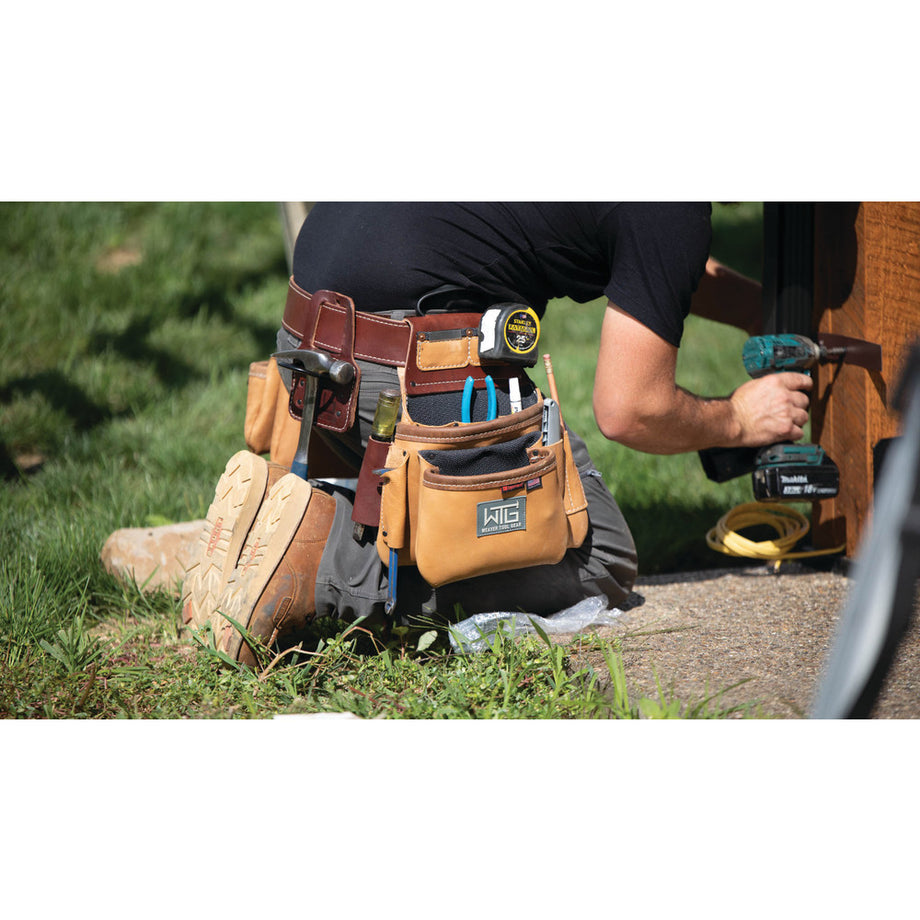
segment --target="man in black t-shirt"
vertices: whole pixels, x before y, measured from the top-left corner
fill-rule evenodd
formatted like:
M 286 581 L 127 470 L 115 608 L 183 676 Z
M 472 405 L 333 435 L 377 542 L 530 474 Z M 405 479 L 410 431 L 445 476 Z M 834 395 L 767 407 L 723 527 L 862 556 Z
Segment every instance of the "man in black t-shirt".
M 368 203 L 315 204 L 299 235 L 294 253 L 293 279 L 304 291 L 332 290 L 353 298 L 356 310 L 396 317 L 415 314 L 419 301 L 436 290 L 448 291 L 425 302 L 449 311 L 453 295 L 480 311 L 500 302 L 526 303 L 542 316 L 549 299 L 564 297 L 583 303 L 606 295 L 609 304 L 602 324 L 592 403 L 598 426 L 607 438 L 651 453 L 676 453 L 717 446 L 756 446 L 803 437 L 811 377 L 795 374 L 773 375 L 746 383 L 725 399 L 702 399 L 675 385 L 676 361 L 686 315 L 691 311 L 757 333 L 760 321 L 760 287 L 707 258 L 711 237 L 709 204 L 681 203 Z M 594 595 L 603 595 L 612 606 L 622 602 L 633 585 L 638 560 L 628 526 L 576 433 L 570 431 L 574 458 L 588 500 L 589 532 L 581 548 L 568 550 L 561 563 L 478 577 L 433 590 L 409 567 L 400 568 L 397 614 L 403 621 L 434 610 L 449 615 L 458 603 L 466 614 L 492 610 L 521 610 L 546 615 Z M 263 589 L 271 573 L 239 575 L 246 601 L 233 607 L 247 624 L 270 624 L 254 630 L 276 640 L 317 614 L 350 618 L 380 613 L 387 598 L 387 572 L 374 547 L 352 540 L 351 503 L 339 492 L 326 510 L 321 532 L 308 538 L 325 547 L 293 603 L 289 586 L 274 595 L 286 597 L 283 628 Z M 337 437 L 322 432 L 332 447 L 356 466 L 366 445 L 380 389 L 398 384 L 395 368 L 358 360 L 361 382 L 355 426 Z M 282 327 L 278 336 L 279 349 L 296 347 L 300 340 Z M 308 528 L 312 512 L 308 506 L 300 529 Z
M 374 312 L 404 310 L 414 313 L 420 297 L 444 285 L 456 287 L 488 304 L 509 301 L 529 304 L 541 317 L 550 298 L 567 297 L 582 304 L 605 294 L 674 346 L 679 345 L 683 319 L 690 307 L 690 298 L 704 270 L 711 237 L 709 204 L 497 203 L 372 203 L 338 205 L 317 203 L 298 238 L 294 253 L 293 279 L 307 292 L 322 289 L 347 292 L 360 308 Z

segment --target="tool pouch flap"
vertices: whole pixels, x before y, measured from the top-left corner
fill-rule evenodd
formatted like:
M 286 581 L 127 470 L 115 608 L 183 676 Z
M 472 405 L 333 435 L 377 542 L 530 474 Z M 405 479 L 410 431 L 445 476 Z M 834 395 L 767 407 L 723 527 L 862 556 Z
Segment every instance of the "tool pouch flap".
M 461 390 L 467 376 L 472 376 L 478 389 L 482 387 L 487 372 L 496 381 L 519 375 L 520 371 L 509 366 L 493 366 L 486 372 L 481 368 L 478 350 L 480 314 L 446 313 L 412 317 L 406 320 L 412 330 L 405 372 L 406 395 L 412 397 Z
M 382 476 L 381 516 L 377 547 L 381 560 L 387 563 L 390 548 L 399 550 L 400 564 L 415 563 L 426 582 L 436 586 L 490 573 L 558 562 L 569 547 L 580 545 L 587 531 L 587 506 L 566 436 L 554 446 L 541 444 L 542 399 L 533 406 L 492 421 L 429 427 L 405 421 L 399 424 L 387 458 L 388 471 Z

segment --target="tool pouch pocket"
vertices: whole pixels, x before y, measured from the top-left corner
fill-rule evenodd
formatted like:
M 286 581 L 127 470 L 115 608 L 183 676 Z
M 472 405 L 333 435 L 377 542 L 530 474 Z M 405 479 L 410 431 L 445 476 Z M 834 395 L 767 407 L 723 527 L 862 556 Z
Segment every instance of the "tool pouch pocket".
M 426 582 L 435 586 L 496 572 L 558 562 L 569 548 L 582 544 L 587 531 L 587 505 L 564 428 L 561 441 L 545 447 L 541 442 L 542 399 L 526 410 L 491 421 L 430 427 L 405 421 L 397 427 L 382 479 L 381 517 L 376 549 L 385 564 L 391 548 L 399 551 L 399 564 L 415 564 Z
M 377 526 L 380 519 L 381 491 L 378 470 L 385 467 L 390 443 L 378 440 L 372 436 L 369 439 L 358 477 L 355 500 L 353 504 L 352 521 L 364 525 Z
M 416 563 L 425 580 L 435 586 L 479 575 L 560 561 L 567 548 L 567 527 L 560 497 L 556 463 L 553 451 L 536 447 L 530 454 L 527 466 L 496 473 L 466 476 L 442 474 L 431 462 L 436 451 L 424 452 L 419 459 L 420 480 L 418 517 L 419 527 L 415 543 Z
M 289 396 L 273 358 L 266 361 L 250 363 L 244 426 L 244 438 L 248 449 L 257 454 L 269 453 L 272 461 L 289 467 L 295 453 L 299 432 L 299 423 L 288 414 Z

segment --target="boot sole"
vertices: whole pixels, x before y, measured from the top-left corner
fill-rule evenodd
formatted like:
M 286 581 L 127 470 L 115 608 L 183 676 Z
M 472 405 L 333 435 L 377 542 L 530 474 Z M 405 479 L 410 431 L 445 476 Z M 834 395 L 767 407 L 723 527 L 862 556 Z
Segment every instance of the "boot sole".
M 206 517 L 206 523 L 201 531 L 193 560 L 186 572 L 182 601 L 182 616 L 184 624 L 192 628 L 200 628 L 211 619 L 228 580 L 235 569 L 249 532 L 264 498 L 268 479 L 268 465 L 263 458 L 248 451 L 241 451 L 230 458 L 217 484 L 214 497 Z
M 237 565 L 230 577 L 211 621 L 217 648 L 237 660 L 245 639 L 222 614 L 227 615 L 248 631 L 254 611 L 265 588 L 286 553 L 302 522 L 312 494 L 312 485 L 294 474 L 287 474 L 277 481 L 270 490 L 248 535 Z

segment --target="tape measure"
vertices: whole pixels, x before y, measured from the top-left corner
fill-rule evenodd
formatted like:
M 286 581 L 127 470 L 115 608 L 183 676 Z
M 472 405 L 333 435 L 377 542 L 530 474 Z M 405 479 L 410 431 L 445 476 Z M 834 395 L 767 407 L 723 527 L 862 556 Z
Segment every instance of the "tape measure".
M 534 366 L 537 359 L 537 349 L 540 332 L 540 323 L 536 312 L 528 305 L 513 303 L 504 303 L 491 307 L 483 313 L 479 328 L 479 356 L 481 360 Z

